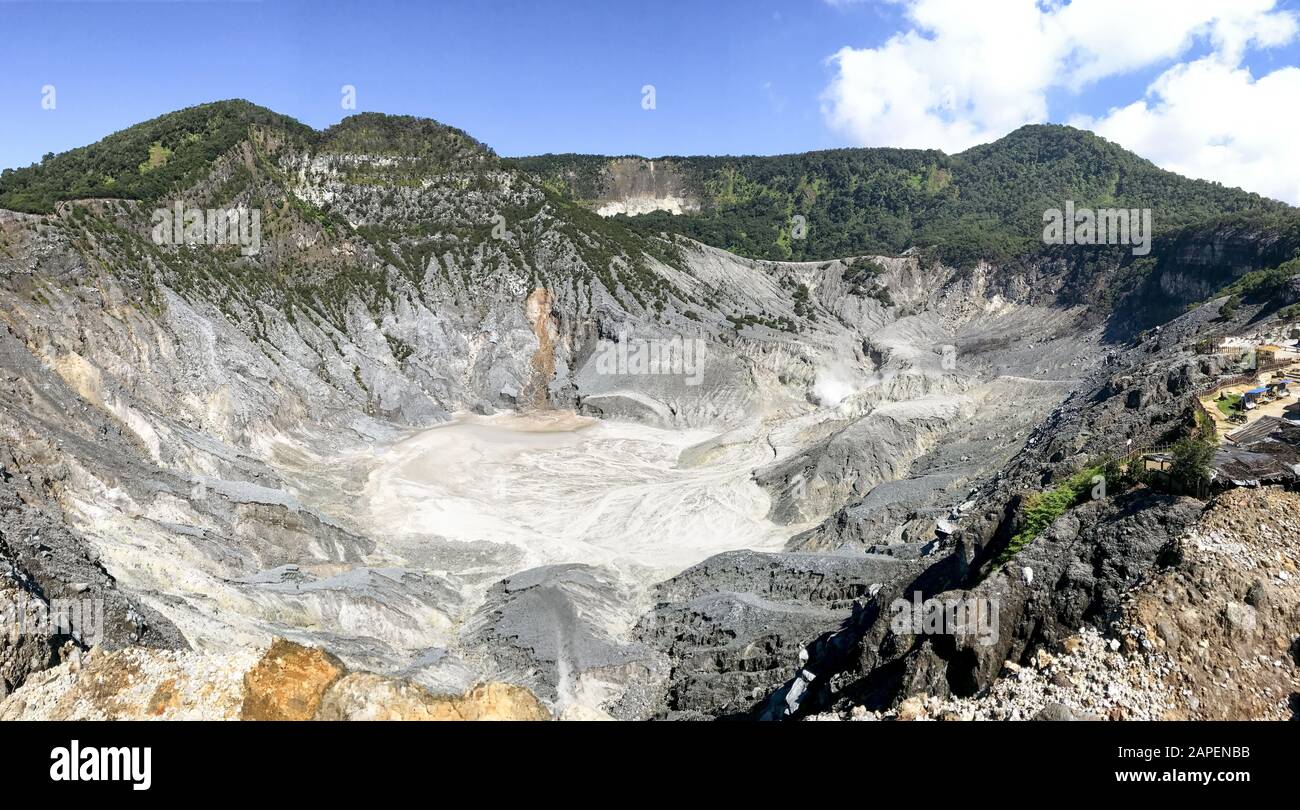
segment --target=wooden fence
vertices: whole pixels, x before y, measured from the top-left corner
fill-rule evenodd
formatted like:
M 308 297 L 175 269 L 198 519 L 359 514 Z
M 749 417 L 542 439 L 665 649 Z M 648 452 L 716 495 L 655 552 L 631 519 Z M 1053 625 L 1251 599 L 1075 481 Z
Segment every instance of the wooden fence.
M 1195 390 L 1195 396 L 1203 397 L 1218 393 L 1222 388 L 1253 382 L 1260 374 L 1293 365 L 1297 362 L 1293 360 L 1276 360 L 1260 364 L 1252 371 L 1224 378 L 1219 378 Z

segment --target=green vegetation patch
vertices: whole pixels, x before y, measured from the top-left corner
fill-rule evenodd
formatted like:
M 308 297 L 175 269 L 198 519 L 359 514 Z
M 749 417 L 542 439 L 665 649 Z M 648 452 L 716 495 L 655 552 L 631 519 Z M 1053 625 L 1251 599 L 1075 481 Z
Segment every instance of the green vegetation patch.
M 1216 401 L 1216 408 L 1226 417 L 1230 417 L 1235 413 L 1242 398 L 1240 394 L 1228 394 L 1222 399 Z
M 755 259 L 817 261 L 860 255 L 897 255 L 910 248 L 933 249 L 932 255 L 953 266 L 968 267 L 980 260 L 1002 262 L 1042 250 L 1043 212 L 1072 200 L 1080 208 L 1150 208 L 1157 234 L 1231 214 L 1288 211 L 1287 206 L 1251 193 L 1177 176 L 1092 133 L 1068 126 L 1026 126 L 997 141 L 952 156 L 939 151 L 882 148 L 846 149 L 764 157 L 665 157 L 656 160 L 671 163 L 685 178 L 686 192 L 702 201 L 700 212 L 675 215 L 660 210 L 626 219 L 642 231 L 678 233 Z M 593 200 L 601 194 L 601 172 L 611 158 L 577 155 L 547 155 L 511 161 L 573 200 Z M 793 217 L 802 216 L 807 227 L 802 239 L 793 237 Z
M 58 201 L 102 197 L 151 201 L 161 199 L 172 189 L 192 185 L 206 175 L 214 161 L 249 136 L 251 126 L 267 126 L 306 140 L 314 136 L 313 130 L 292 119 L 242 100 L 203 104 L 156 118 L 113 134 L 96 143 L 57 155 L 49 154 L 38 164 L 20 169 L 8 169 L 0 173 L 0 208 L 36 213 L 52 213 Z
M 1242 299 L 1258 301 L 1269 298 L 1284 288 L 1291 279 L 1300 274 L 1300 257 L 1283 263 L 1275 267 L 1247 273 L 1230 285 L 1219 292 L 1214 297 L 1229 296 L 1229 300 Z
M 1032 542 L 1058 518 L 1070 509 L 1088 499 L 1094 486 L 1092 482 L 1094 477 L 1103 473 L 1105 464 L 1081 470 L 1059 485 L 1049 490 L 1028 495 L 1024 502 L 1024 516 L 1021 528 L 994 562 L 996 567 L 1002 566 Z
M 143 174 L 166 165 L 173 153 L 171 149 L 164 147 L 161 143 L 155 142 L 149 146 L 149 155 L 147 160 L 139 165 L 138 171 Z

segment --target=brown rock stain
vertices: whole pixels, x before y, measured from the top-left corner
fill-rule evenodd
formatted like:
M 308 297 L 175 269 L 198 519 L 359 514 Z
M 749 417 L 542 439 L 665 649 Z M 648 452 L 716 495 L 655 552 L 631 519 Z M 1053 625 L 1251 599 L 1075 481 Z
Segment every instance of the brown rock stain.
M 241 712 L 241 720 L 309 720 L 317 713 L 324 692 L 346 673 L 346 667 L 334 656 L 322 650 L 307 647 L 281 639 L 276 639 L 257 665 L 244 675 L 244 700 Z
M 241 720 L 418 720 L 433 721 L 526 720 L 550 720 L 550 713 L 528 688 L 504 683 L 481 684 L 463 695 L 434 695 L 417 683 L 366 672 L 348 672 L 345 665 L 331 654 L 278 638 L 254 667 L 244 674 L 244 697 Z M 150 713 L 161 714 L 174 698 L 169 695 L 168 682 L 159 686 L 150 702 Z
M 436 721 L 539 721 L 552 719 L 550 713 L 527 688 L 503 683 L 481 684 L 463 695 L 436 696 L 418 684 L 370 673 L 348 674 L 329 688 L 323 698 L 316 719 L 333 721 L 344 720 L 382 721 L 397 720 Z
M 157 686 L 147 706 L 147 713 L 152 716 L 161 716 L 169 709 L 179 709 L 182 704 L 178 692 L 176 679 L 172 678 L 165 681 Z
M 531 325 L 539 345 L 531 359 L 531 377 L 526 386 L 524 400 L 531 407 L 539 409 L 550 409 L 549 386 L 555 375 L 555 359 L 554 355 L 556 336 L 552 310 L 554 300 L 550 290 L 538 287 L 525 300 L 525 317 Z
M 99 707 L 109 719 L 132 715 L 132 710 L 128 701 L 122 700 L 122 694 L 143 679 L 143 672 L 137 664 L 129 659 L 120 651 L 96 657 L 92 663 L 83 666 L 80 680 L 86 684 L 80 698 Z

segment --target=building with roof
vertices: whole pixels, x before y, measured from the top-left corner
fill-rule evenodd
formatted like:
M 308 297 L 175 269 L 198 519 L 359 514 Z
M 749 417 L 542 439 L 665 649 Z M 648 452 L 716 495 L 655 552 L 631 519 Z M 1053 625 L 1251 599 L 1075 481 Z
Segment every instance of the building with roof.
M 1211 483 L 1218 487 L 1260 486 L 1273 484 L 1290 486 L 1300 483 L 1300 425 L 1279 417 L 1265 416 L 1242 428 L 1226 435 L 1227 443 L 1217 449 L 1211 463 Z

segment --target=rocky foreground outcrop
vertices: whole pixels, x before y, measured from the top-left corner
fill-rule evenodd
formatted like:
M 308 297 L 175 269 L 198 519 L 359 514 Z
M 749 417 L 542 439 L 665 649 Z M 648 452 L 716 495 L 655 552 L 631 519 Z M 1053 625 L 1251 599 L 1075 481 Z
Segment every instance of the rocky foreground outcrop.
M 410 681 L 364 672 L 351 672 L 330 653 L 277 638 L 265 652 L 249 650 L 202 653 L 134 647 L 113 652 L 95 648 L 85 653 L 74 652 L 61 664 L 29 677 L 26 684 L 0 703 L 0 720 L 143 720 L 147 719 L 298 720 L 549 720 L 550 712 L 524 687 L 500 683 L 481 683 L 462 695 L 437 695 Z
M 1300 717 L 1300 608 L 1300 495 L 1275 488 L 1230 491 L 1220 496 L 1184 530 L 1160 566 L 1136 586 L 1116 595 L 1112 616 L 1057 639 L 1043 633 L 1039 645 L 992 648 L 984 658 L 989 661 L 1006 651 L 988 688 L 968 696 L 955 696 L 940 683 L 913 683 L 910 695 L 885 709 L 846 699 L 833 711 L 814 715 L 814 719 L 1027 719 L 1064 720 L 1113 719 L 1282 720 Z

